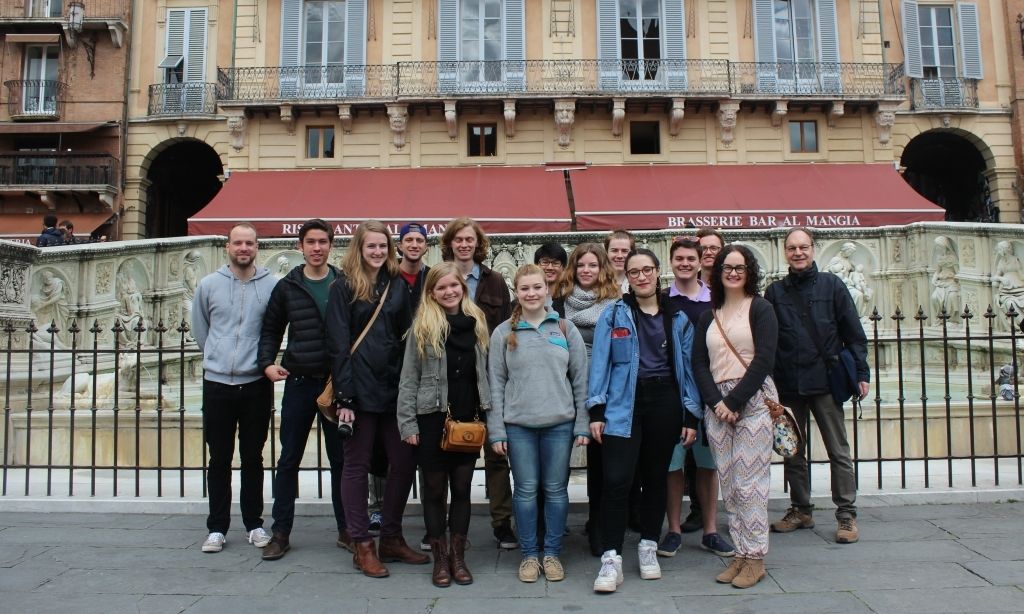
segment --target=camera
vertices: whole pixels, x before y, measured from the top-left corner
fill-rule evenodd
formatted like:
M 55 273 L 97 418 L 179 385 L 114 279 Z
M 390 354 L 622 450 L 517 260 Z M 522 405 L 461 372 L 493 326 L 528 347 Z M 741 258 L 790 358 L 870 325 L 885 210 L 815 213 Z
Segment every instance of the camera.
M 345 422 L 339 421 L 337 427 L 337 432 L 338 436 L 342 439 L 347 439 L 353 435 L 354 429 L 352 422 Z

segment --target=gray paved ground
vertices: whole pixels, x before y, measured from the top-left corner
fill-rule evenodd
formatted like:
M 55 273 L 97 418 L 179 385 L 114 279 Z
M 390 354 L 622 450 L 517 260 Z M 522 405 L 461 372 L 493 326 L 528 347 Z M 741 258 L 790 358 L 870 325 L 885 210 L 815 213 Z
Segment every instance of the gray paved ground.
M 567 575 L 564 582 L 527 585 L 516 580 L 519 553 L 495 550 L 486 516 L 474 515 L 468 562 L 477 579 L 473 586 L 436 589 L 429 582 L 430 566 L 390 565 L 391 579 L 367 579 L 351 568 L 351 556 L 335 547 L 330 518 L 323 516 L 297 518 L 291 552 L 279 562 L 262 562 L 258 550 L 246 543 L 237 517 L 224 552 L 204 555 L 198 548 L 205 534 L 203 517 L 186 515 L 0 512 L 0 611 L 42 613 L 178 612 L 228 614 L 334 612 L 452 613 L 590 611 L 699 612 L 803 613 L 848 612 L 1024 612 L 1024 502 L 862 508 L 860 544 L 839 546 L 832 541 L 835 524 L 828 510 L 817 513 L 817 528 L 786 535 L 772 535 L 768 566 L 769 578 L 746 592 L 713 581 L 726 562 L 698 549 L 695 535 L 686 535 L 683 550 L 674 558 L 661 560 L 664 575 L 661 581 L 641 581 L 638 576 L 634 535 L 627 535 L 626 581 L 616 594 L 598 596 L 590 588 L 599 563 L 586 552 L 582 515 L 573 514 L 563 557 Z M 422 520 L 410 513 L 405 526 L 411 542 L 422 536 Z M 772 502 L 772 518 L 781 512 L 783 503 Z

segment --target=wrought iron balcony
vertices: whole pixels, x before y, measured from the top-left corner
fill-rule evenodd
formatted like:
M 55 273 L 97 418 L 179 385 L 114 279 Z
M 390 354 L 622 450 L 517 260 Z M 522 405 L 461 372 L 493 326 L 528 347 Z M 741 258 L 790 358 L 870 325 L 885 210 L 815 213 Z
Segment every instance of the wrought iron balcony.
M 894 71 L 902 75 L 902 64 L 898 67 L 880 63 L 845 63 L 787 62 L 764 63 L 758 62 L 730 62 L 733 95 L 748 98 L 780 97 L 789 98 L 873 99 L 905 96 L 903 78 L 894 78 Z
M 149 86 L 149 97 L 148 116 L 214 115 L 217 108 L 217 83 L 189 82 L 174 84 L 155 84 Z
M 396 95 L 396 65 L 335 65 L 327 66 L 220 68 L 217 89 L 217 100 L 229 102 L 288 102 L 349 99 L 393 99 Z
M 977 94 L 977 80 L 957 78 L 938 78 L 922 79 L 914 78 L 910 80 L 912 108 L 916 110 L 940 110 L 973 109 L 979 106 Z
M 429 62 L 399 62 L 397 90 L 400 97 L 497 96 L 538 97 L 582 95 L 635 94 L 658 94 L 728 96 L 730 90 L 728 60 L 549 60 Z
M 58 152 L 14 152 L 0 153 L 0 187 L 44 187 L 50 190 L 91 187 L 95 189 L 117 187 L 118 159 L 107 154 Z
M 67 6 L 71 0 L 0 0 L 0 22 L 46 21 L 61 20 L 67 16 Z M 126 17 L 128 13 L 129 0 L 87 0 L 85 19 L 121 19 Z
M 68 90 L 67 84 L 58 81 L 42 80 L 12 80 L 4 82 L 8 92 L 8 114 L 12 120 L 51 120 L 60 119 L 63 114 Z

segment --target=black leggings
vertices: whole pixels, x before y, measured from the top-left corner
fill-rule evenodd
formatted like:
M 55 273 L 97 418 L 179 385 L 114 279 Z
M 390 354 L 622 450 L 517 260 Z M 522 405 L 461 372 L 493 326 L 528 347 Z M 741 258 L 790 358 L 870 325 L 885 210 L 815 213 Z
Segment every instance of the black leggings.
M 658 541 L 666 506 L 666 477 L 674 446 L 679 441 L 683 424 L 683 411 L 677 387 L 672 381 L 640 380 L 637 384 L 630 437 L 603 436 L 603 487 L 600 519 L 603 550 L 615 550 L 621 554 L 627 521 L 630 491 L 635 477 L 639 475 L 643 484 L 640 506 L 641 539 Z
M 471 511 L 471 486 L 475 468 L 473 464 L 459 464 L 450 467 L 447 471 L 421 471 L 423 482 L 422 503 L 427 536 L 431 538 L 442 538 L 446 531 L 446 519 L 445 515 L 446 497 L 450 486 L 451 500 L 448 510 L 447 525 L 452 535 L 466 535 L 468 531 Z

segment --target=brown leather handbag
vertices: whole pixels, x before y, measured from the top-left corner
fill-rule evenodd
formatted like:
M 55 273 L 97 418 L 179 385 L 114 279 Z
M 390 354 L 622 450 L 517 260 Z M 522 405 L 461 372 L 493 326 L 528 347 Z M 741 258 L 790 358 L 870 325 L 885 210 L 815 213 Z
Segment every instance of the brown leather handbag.
M 486 426 L 480 419 L 478 410 L 472 421 L 456 421 L 451 414 L 451 407 L 449 403 L 443 427 L 441 445 L 441 449 L 446 452 L 479 453 L 486 440 Z

